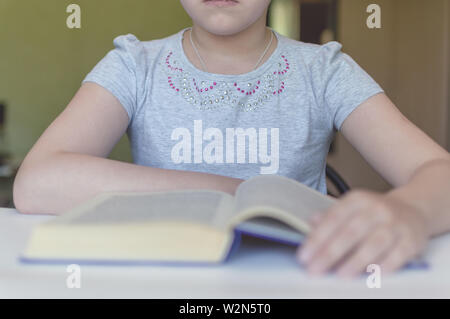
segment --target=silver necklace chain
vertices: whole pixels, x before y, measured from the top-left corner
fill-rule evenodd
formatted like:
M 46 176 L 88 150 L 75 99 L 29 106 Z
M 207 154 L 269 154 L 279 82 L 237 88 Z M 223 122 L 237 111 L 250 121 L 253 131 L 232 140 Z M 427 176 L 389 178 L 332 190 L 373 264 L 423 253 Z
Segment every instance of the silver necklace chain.
M 197 48 L 194 43 L 192 39 L 192 28 L 190 28 L 190 41 L 193 48 L 202 64 L 204 69 L 208 72 L 206 65 L 200 55 Z M 255 70 L 263 58 L 266 54 L 272 43 L 273 39 L 273 31 L 271 31 L 271 39 L 268 45 L 265 49 L 261 57 L 260 57 L 253 70 Z

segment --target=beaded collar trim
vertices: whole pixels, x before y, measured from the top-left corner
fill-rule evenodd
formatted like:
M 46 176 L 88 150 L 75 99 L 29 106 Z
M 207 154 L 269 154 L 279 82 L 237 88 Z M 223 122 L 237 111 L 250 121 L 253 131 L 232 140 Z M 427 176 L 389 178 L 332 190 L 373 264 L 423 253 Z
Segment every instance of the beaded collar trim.
M 288 86 L 289 78 L 295 69 L 295 65 L 288 52 L 281 52 L 280 47 L 280 37 L 278 34 L 278 47 L 272 54 L 276 55 L 271 57 L 251 74 L 257 73 L 261 74 L 249 81 L 229 80 L 228 81 L 220 80 L 202 79 L 194 76 L 188 71 L 189 67 L 182 65 L 182 59 L 176 56 L 173 50 L 168 50 L 162 57 L 163 61 L 159 62 L 167 76 L 167 87 L 175 93 L 179 95 L 185 100 L 200 110 L 217 110 L 227 107 L 235 108 L 245 112 L 258 110 L 265 104 L 278 96 L 283 95 Z M 242 78 L 246 74 L 240 74 L 235 77 Z M 205 72 L 199 70 L 198 74 L 205 73 Z M 208 72 L 209 77 L 215 75 Z M 228 78 L 233 76 L 227 75 Z

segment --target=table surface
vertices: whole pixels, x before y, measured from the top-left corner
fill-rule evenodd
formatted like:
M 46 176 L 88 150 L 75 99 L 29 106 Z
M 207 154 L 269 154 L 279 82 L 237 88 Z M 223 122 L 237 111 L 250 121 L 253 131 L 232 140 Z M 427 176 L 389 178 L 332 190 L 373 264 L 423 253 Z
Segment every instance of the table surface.
M 366 282 L 368 274 L 352 280 L 344 280 L 332 275 L 321 277 L 309 277 L 295 259 L 295 247 L 254 239 L 245 238 L 238 250 L 227 263 L 215 266 L 81 266 L 81 288 L 67 288 L 66 281 L 69 275 L 66 265 L 33 265 L 19 263 L 18 256 L 25 249 L 32 227 L 55 217 L 52 216 L 19 214 L 15 209 L 0 208 L 0 298 L 450 298 L 450 235 L 444 235 L 431 241 L 425 253 L 425 259 L 430 265 L 429 269 L 404 270 L 392 275 L 381 276 L 381 288 L 368 288 Z

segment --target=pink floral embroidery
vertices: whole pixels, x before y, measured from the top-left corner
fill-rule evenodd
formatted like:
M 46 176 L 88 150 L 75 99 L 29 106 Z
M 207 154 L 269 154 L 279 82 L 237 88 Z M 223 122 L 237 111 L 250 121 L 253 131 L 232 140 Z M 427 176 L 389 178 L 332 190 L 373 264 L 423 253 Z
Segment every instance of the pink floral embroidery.
M 292 72 L 292 65 L 286 55 L 287 54 L 280 55 L 278 63 L 274 63 L 271 68 L 256 81 L 240 82 L 206 81 L 198 80 L 181 67 L 177 65 L 178 60 L 174 59 L 173 55 L 173 51 L 169 51 L 165 58 L 165 70 L 167 74 L 169 87 L 182 95 L 185 100 L 203 110 L 208 109 L 214 109 L 223 105 L 237 106 L 244 111 L 249 111 L 257 109 L 271 99 L 271 96 L 281 95 L 286 89 L 286 80 Z

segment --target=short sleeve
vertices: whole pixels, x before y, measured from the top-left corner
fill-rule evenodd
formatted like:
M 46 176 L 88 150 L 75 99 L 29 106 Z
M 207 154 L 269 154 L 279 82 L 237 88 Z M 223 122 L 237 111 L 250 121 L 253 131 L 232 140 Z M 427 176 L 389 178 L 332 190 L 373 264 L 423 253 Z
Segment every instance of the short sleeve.
M 341 51 L 342 45 L 337 42 L 333 41 L 321 46 L 311 63 L 311 75 L 316 98 L 322 106 L 324 111 L 328 114 L 330 125 L 333 125 L 336 130 L 340 130 L 342 124 L 350 113 L 365 101 L 374 95 L 383 92 L 383 90 L 368 73 L 363 70 L 350 56 Z
M 93 82 L 98 84 L 110 91 L 120 102 L 128 114 L 130 124 L 136 109 L 137 97 L 137 91 L 136 62 L 133 57 L 133 53 L 139 41 L 133 34 L 118 36 L 113 41 L 115 48 L 108 53 L 91 71 L 81 83 L 89 82 Z

